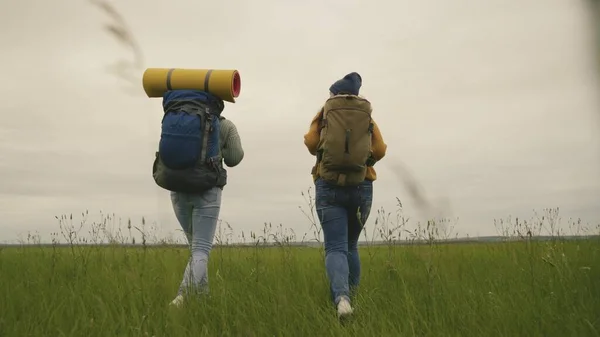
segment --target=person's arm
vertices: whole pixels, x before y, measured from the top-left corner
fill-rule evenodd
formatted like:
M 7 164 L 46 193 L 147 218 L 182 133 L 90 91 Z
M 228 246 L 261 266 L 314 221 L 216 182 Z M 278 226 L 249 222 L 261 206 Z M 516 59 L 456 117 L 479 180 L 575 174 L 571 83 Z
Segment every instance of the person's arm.
M 386 154 L 387 146 L 384 141 L 380 129 L 373 119 L 373 123 L 372 146 L 372 157 L 376 162 L 382 159 Z
M 311 155 L 316 155 L 320 138 L 319 131 L 319 125 L 322 115 L 322 108 L 313 119 L 310 125 L 309 130 L 304 136 L 304 143 Z
M 221 129 L 227 136 L 222 150 L 222 154 L 225 164 L 229 167 L 233 167 L 237 165 L 241 162 L 244 157 L 244 151 L 242 147 L 241 140 L 240 136 L 234 123 L 227 119 L 221 120 Z

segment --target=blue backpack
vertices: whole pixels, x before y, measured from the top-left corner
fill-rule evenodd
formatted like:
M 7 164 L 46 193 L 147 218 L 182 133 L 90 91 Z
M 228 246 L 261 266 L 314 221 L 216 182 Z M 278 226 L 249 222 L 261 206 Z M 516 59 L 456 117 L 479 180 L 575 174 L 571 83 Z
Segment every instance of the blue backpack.
M 226 176 L 220 153 L 220 121 L 224 118 L 220 116 L 224 106 L 223 101 L 207 92 L 191 90 L 175 90 L 166 92 L 163 97 L 163 106 L 164 114 L 161 124 L 161 135 L 154 165 L 153 172 L 154 179 L 158 185 L 168 190 L 178 192 L 199 193 L 215 186 L 223 187 L 226 183 Z

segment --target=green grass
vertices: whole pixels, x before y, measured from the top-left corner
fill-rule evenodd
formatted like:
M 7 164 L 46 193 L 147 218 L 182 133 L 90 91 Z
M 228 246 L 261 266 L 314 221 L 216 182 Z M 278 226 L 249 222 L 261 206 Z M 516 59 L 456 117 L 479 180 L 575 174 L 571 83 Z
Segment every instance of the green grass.
M 361 287 L 354 301 L 356 317 L 344 324 L 339 323 L 330 302 L 321 249 L 290 247 L 253 248 L 215 247 L 211 256 L 209 271 L 210 295 L 181 309 L 168 308 L 168 304 L 175 294 L 188 256 L 186 249 L 163 247 L 21 247 L 0 249 L 0 336 L 353 336 L 600 336 L 600 243 L 597 239 L 580 241 L 516 242 L 511 243 L 386 246 L 366 246 L 361 248 L 363 270 Z

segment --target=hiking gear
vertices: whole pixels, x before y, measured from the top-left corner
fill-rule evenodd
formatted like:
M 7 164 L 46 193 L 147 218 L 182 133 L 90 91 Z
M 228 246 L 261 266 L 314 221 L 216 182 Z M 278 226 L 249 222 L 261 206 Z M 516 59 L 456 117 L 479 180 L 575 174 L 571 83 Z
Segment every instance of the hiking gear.
M 183 306 L 185 299 L 182 295 L 177 295 L 172 301 L 169 305 L 175 307 L 179 308 Z
M 222 188 L 226 183 L 226 171 L 223 167 L 220 144 L 220 121 L 225 118 L 220 116 L 224 106 L 223 101 L 210 93 L 192 90 L 175 90 L 166 92 L 163 97 L 163 106 L 164 114 L 161 124 L 161 136 L 158 150 L 153 166 L 153 176 L 157 185 L 172 192 L 200 193 L 216 186 Z
M 332 84 L 329 90 L 333 95 L 344 94 L 359 95 L 360 88 L 362 84 L 362 78 L 357 72 L 353 72 L 348 74 L 341 79 Z
M 177 90 L 196 90 L 210 93 L 225 101 L 235 103 L 235 99 L 239 97 L 241 90 L 241 77 L 239 72 L 234 69 L 204 69 L 182 68 L 147 68 L 144 72 L 142 78 L 143 89 L 148 97 L 162 97 L 166 91 Z
M 353 309 L 348 298 L 346 297 L 341 297 L 337 305 L 337 313 L 338 319 L 343 319 L 348 317 L 352 315 L 354 310 Z
M 373 127 L 371 116 L 372 109 L 369 100 L 353 95 L 336 95 L 327 100 L 323 108 L 319 143 L 317 153 L 317 163 L 319 175 L 322 179 L 340 186 L 356 186 L 365 180 L 368 165 L 373 165 L 371 146 Z

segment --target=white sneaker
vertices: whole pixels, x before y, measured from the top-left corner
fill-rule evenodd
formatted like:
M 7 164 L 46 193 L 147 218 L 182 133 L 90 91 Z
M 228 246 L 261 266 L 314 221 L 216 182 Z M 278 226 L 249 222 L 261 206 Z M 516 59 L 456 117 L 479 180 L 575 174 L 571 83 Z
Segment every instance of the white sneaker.
M 177 308 L 181 307 L 184 301 L 184 297 L 181 295 L 179 295 L 175 297 L 175 299 L 169 304 L 172 306 L 179 307 Z
M 337 306 L 337 310 L 338 318 L 343 318 L 349 316 L 353 313 L 353 309 L 348 299 L 344 297 L 342 297 L 338 303 Z

